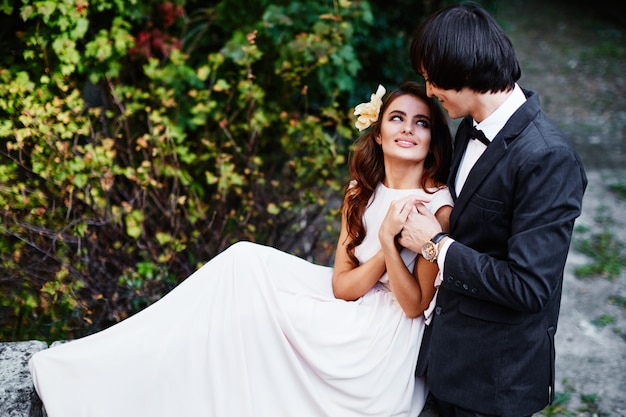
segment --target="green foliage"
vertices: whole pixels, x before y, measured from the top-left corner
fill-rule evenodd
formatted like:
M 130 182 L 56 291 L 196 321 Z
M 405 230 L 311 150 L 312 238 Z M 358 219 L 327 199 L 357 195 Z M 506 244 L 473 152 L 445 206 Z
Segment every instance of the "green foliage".
M 580 394 L 580 400 L 583 405 L 574 410 L 569 409 L 567 406 L 571 398 L 572 392 L 568 391 L 564 392 L 557 392 L 555 395 L 555 401 L 539 413 L 540 416 L 548 417 L 563 416 L 567 417 L 581 415 L 603 416 L 607 416 L 610 414 L 602 411 L 597 403 L 598 398 L 598 394 Z
M 551 404 L 545 407 L 538 415 L 546 417 L 565 416 L 567 417 L 581 415 L 581 413 L 597 416 L 607 416 L 608 413 L 601 411 L 597 402 L 600 397 L 596 394 L 588 394 L 580 393 L 579 395 L 580 401 L 582 405 L 578 407 L 574 410 L 570 409 L 569 403 L 572 398 L 572 396 L 576 391 L 575 387 L 569 383 L 567 379 L 563 379 L 563 383 L 566 390 L 563 392 L 556 392 L 554 400 Z
M 355 136 L 349 108 L 369 95 L 379 82 L 391 86 L 403 80 L 409 63 L 405 48 L 410 28 L 418 21 L 406 21 L 396 25 L 373 12 L 368 1 L 45 0 L 4 1 L 0 5 L 4 54 L 0 56 L 0 337 L 12 340 L 28 338 L 69 339 L 106 327 L 153 302 L 201 265 L 234 242 L 243 239 L 269 244 L 322 263 L 328 259 L 330 239 L 334 243 L 337 231 L 315 225 L 317 220 L 337 216 L 338 197 L 346 180 L 345 161 L 350 141 Z M 406 56 L 407 66 L 385 65 L 381 55 L 368 54 L 368 48 L 384 50 L 384 58 L 393 60 Z M 391 30 L 378 26 L 384 20 Z
M 618 276 L 626 263 L 626 259 L 623 254 L 624 244 L 612 233 L 608 231 L 596 233 L 587 238 L 582 239 L 577 242 L 577 248 L 580 252 L 589 256 L 594 260 L 587 264 L 576 268 L 575 274 L 580 277 L 597 275 L 598 276 L 605 276 L 609 279 L 613 279 Z
M 582 237 L 575 239 L 575 246 L 577 250 L 586 255 L 592 260 L 588 263 L 576 268 L 574 272 L 578 277 L 597 276 L 603 276 L 610 280 L 615 279 L 626 265 L 626 255 L 624 252 L 624 243 L 611 231 L 614 221 L 606 213 L 606 208 L 600 208 L 597 213 L 596 220 L 601 229 L 592 233 L 586 228 L 577 226 L 576 230 Z
M 626 183 L 619 181 L 618 181 L 609 185 L 609 190 L 610 190 L 617 196 L 622 200 L 626 200 Z
M 617 320 L 615 316 L 606 314 L 604 314 L 592 320 L 591 323 L 598 327 L 605 327 L 611 324 L 615 324 Z
M 553 402 L 542 410 L 541 413 L 542 416 L 550 417 L 555 416 L 571 416 L 574 414 L 566 408 L 571 398 L 571 392 L 566 391 L 564 392 L 556 392 L 555 397 Z
M 580 397 L 583 406 L 577 411 L 589 413 L 590 415 L 597 416 L 608 416 L 611 414 L 601 410 L 598 403 L 599 395 L 595 393 L 590 394 L 581 394 Z
M 612 295 L 614 296 L 610 296 L 608 300 L 610 304 L 615 305 L 622 308 L 626 310 L 626 297 L 621 296 L 617 295 Z

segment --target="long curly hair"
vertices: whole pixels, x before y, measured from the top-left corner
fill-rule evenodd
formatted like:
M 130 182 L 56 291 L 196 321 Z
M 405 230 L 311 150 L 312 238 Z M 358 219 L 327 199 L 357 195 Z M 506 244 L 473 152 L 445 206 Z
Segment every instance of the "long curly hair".
M 437 188 L 445 187 L 450 170 L 452 150 L 452 138 L 447 119 L 441 107 L 435 100 L 428 97 L 424 87 L 414 82 L 409 81 L 402 84 L 384 98 L 379 114 L 379 119 L 356 140 L 354 148 L 350 157 L 349 165 L 352 181 L 346 186 L 343 202 L 346 218 L 348 237 L 347 251 L 351 261 L 358 265 L 358 261 L 354 253 L 356 247 L 361 244 L 366 234 L 366 230 L 363 220 L 363 215 L 378 184 L 384 180 L 385 170 L 382 148 L 375 140 L 380 134 L 382 116 L 393 101 L 403 95 L 412 95 L 428 104 L 431 116 L 431 134 L 430 149 L 425 161 L 423 174 L 421 180 L 421 186 L 427 194 L 434 192 L 427 184 L 433 184 Z

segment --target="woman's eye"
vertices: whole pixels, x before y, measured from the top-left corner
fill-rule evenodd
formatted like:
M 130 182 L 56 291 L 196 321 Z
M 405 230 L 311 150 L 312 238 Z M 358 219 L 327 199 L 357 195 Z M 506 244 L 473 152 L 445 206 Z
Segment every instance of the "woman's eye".
M 421 119 L 417 121 L 417 124 L 422 126 L 426 128 L 430 127 L 429 126 L 429 122 L 428 121 L 424 119 Z
M 400 116 L 398 115 L 395 115 L 391 116 L 390 120 L 395 121 L 401 121 L 404 119 Z

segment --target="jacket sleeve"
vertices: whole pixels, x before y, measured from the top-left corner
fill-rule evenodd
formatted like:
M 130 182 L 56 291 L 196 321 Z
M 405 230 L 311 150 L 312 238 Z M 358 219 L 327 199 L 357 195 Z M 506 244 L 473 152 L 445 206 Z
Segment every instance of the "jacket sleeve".
M 449 248 L 446 256 L 442 286 L 447 289 L 502 305 L 521 312 L 532 313 L 542 310 L 559 290 L 573 231 L 574 221 L 582 211 L 582 199 L 587 180 L 578 156 L 571 147 L 561 145 L 528 152 L 526 158 L 521 161 L 509 158 L 507 167 L 489 176 L 489 180 L 478 189 L 465 210 L 459 217 L 458 233 L 452 232 L 452 236 L 456 241 Z

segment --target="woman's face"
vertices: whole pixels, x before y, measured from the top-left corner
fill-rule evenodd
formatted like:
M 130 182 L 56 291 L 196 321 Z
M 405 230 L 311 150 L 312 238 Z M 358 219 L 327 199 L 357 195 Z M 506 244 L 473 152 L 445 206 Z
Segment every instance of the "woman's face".
M 406 94 L 397 98 L 389 104 L 381 119 L 380 134 L 376 139 L 377 143 L 381 145 L 386 160 L 393 158 L 415 162 L 424 161 L 430 149 L 431 133 L 430 127 L 431 123 L 429 106 L 422 100 L 412 95 Z

